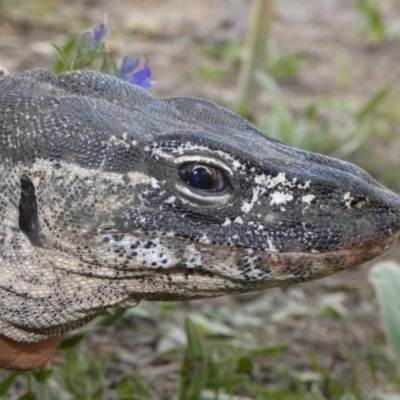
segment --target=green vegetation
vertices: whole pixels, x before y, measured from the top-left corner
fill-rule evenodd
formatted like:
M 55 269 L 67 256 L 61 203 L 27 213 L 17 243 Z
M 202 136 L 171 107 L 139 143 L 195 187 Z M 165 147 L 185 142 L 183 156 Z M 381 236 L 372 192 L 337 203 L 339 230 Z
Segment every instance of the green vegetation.
M 91 67 L 97 69 L 101 72 L 110 73 L 108 54 L 105 44 L 102 40 L 102 33 L 98 34 L 99 38 L 93 37 L 93 32 L 88 30 L 81 34 L 72 33 L 65 44 L 61 48 L 53 43 L 53 46 L 59 55 L 59 59 L 55 63 L 53 69 L 55 73 L 61 73 L 66 71 L 79 70 Z M 99 32 L 103 29 L 106 35 L 107 31 L 104 24 L 99 24 Z
M 24 400 L 89 400 L 105 399 L 128 400 L 156 400 L 160 399 L 191 400 L 354 400 L 367 398 L 373 400 L 400 400 L 400 332 L 399 295 L 400 267 L 392 263 L 376 264 L 370 278 L 376 290 L 387 335 L 394 357 L 386 350 L 384 341 L 376 330 L 366 333 L 368 343 L 361 348 L 351 341 L 349 333 L 357 316 L 347 309 L 345 299 L 355 295 L 356 289 L 350 285 L 325 288 L 331 292 L 317 304 L 307 305 L 294 302 L 272 306 L 272 297 L 266 293 L 246 304 L 240 304 L 240 312 L 221 306 L 203 305 L 194 311 L 185 305 L 164 303 L 158 304 L 143 302 L 132 310 L 117 309 L 106 312 L 84 327 L 65 336 L 56 361 L 36 371 L 23 373 L 0 371 L 0 398 Z M 269 37 L 266 49 L 266 63 L 251 72 L 268 104 L 267 117 L 261 117 L 255 112 L 252 116 L 269 135 L 307 150 L 343 157 L 351 157 L 392 187 L 400 188 L 398 170 L 369 154 L 375 143 L 389 144 L 393 139 L 400 140 L 398 94 L 384 86 L 361 104 L 346 98 L 334 97 L 319 99 L 295 113 L 277 83 L 288 78 L 295 78 L 301 71 L 312 66 L 311 61 L 299 53 L 282 53 Z M 315 351 L 308 350 L 300 363 L 298 350 L 285 334 L 277 344 L 270 341 L 268 330 L 271 325 L 291 329 L 290 322 L 296 320 L 310 325 L 315 317 L 335 322 L 341 329 L 341 347 L 329 360 Z M 60 58 L 55 67 L 56 72 L 90 66 L 109 73 L 108 53 L 101 41 L 93 44 L 80 35 L 71 35 L 64 46 L 57 48 Z M 233 40 L 213 46 L 199 45 L 199 51 L 207 60 L 197 66 L 202 79 L 226 79 L 237 73 L 243 48 L 243 41 Z M 371 0 L 356 0 L 356 6 L 368 25 L 367 36 L 379 44 L 387 35 L 381 14 Z M 363 306 L 375 310 L 376 297 L 371 293 Z M 180 312 L 185 312 L 184 329 L 172 325 L 171 321 L 181 321 Z M 0 14 L 13 5 L 11 1 L 3 0 L 0 4 Z M 170 389 L 161 394 L 155 386 Z M 168 371 L 168 378 L 162 378 L 161 371 Z M 363 388 L 368 382 L 375 390 Z M 305 341 L 304 348 L 312 347 Z M 94 344 L 91 337 L 98 338 Z M 142 339 L 147 335 L 151 340 Z
M 253 0 L 252 5 L 250 22 L 245 44 L 243 50 L 242 60 L 239 72 L 238 85 L 238 90 L 235 107 L 236 113 L 245 117 L 250 117 L 250 111 L 253 107 L 257 86 L 255 75 L 263 66 L 265 62 L 266 47 L 274 14 L 275 4 L 274 0 Z
M 376 1 L 372 0 L 355 0 L 355 5 L 359 13 L 364 20 L 366 24 L 366 30 L 367 34 L 373 42 L 377 43 L 381 42 L 387 38 L 387 31 L 385 23 L 382 14 L 378 5 Z
M 267 50 L 267 54 L 266 71 L 270 76 L 277 79 L 281 79 L 293 77 L 297 76 L 303 69 L 309 65 L 309 60 L 304 56 L 297 52 L 281 53 L 279 49 L 276 44 L 275 45 L 271 39 L 268 44 Z
M 393 261 L 383 261 L 374 265 L 369 276 L 371 281 L 375 288 L 379 302 L 382 317 L 388 341 L 393 352 L 397 368 L 392 368 L 393 383 L 397 393 L 400 393 L 400 306 L 400 264 Z M 400 394 L 395 393 L 387 394 L 380 393 L 376 396 L 378 400 L 400 400 Z
M 259 80 L 270 100 L 270 109 L 268 117 L 262 122 L 262 129 L 270 136 L 295 146 L 310 151 L 330 155 L 339 158 L 343 158 L 360 149 L 372 133 L 372 123 L 377 111 L 387 98 L 390 92 L 390 88 L 383 88 L 377 92 L 362 105 L 358 109 L 354 110 L 342 99 L 334 99 L 335 101 L 315 103 L 308 106 L 299 117 L 294 116 L 282 95 L 276 82 L 266 74 L 258 74 Z M 340 138 L 336 133 L 339 125 L 335 123 L 344 114 L 349 122 Z M 327 120 L 319 117 L 319 110 L 322 105 L 329 109 Z
M 377 388 L 388 386 L 400 389 L 400 381 L 395 362 L 389 358 L 377 344 L 377 337 L 363 353 L 346 340 L 348 324 L 353 316 L 335 316 L 343 328 L 344 358 L 329 367 L 323 365 L 316 354 L 309 349 L 307 367 L 294 366 L 286 360 L 289 355 L 290 343 L 279 343 L 266 346 L 261 343 L 263 326 L 257 322 L 257 318 L 250 319 L 244 314 L 240 314 L 233 319 L 222 307 L 212 309 L 205 307 L 198 312 L 190 314 L 185 322 L 185 343 L 173 343 L 167 350 L 155 351 L 149 356 L 141 358 L 133 365 L 129 366 L 119 352 L 115 351 L 112 344 L 108 347 L 101 346 L 95 351 L 89 351 L 84 343 L 71 342 L 66 346 L 64 340 L 63 362 L 57 366 L 46 366 L 35 372 L 20 373 L 0 371 L 0 394 L 1 398 L 24 400 L 30 399 L 51 400 L 76 399 L 159 400 L 173 397 L 156 390 L 150 371 L 169 366 L 171 371 L 175 371 L 174 398 L 181 400 L 240 400 L 265 400 L 286 399 L 298 400 L 363 399 L 365 395 L 362 385 L 366 374 Z M 123 326 L 130 321 L 141 324 L 157 320 L 157 325 L 166 326 L 174 311 L 168 304 L 159 306 L 145 302 L 136 309 L 129 310 L 125 319 L 120 319 L 122 312 L 118 310 L 111 314 L 100 317 L 88 328 L 82 328 L 87 332 L 108 325 L 111 336 L 115 325 L 118 330 L 134 329 L 134 325 L 129 328 Z M 393 306 L 393 299 L 400 295 L 395 291 L 386 296 L 385 291 L 398 280 L 400 268 L 397 264 L 396 276 L 378 276 L 373 275 L 375 280 L 384 280 L 386 286 L 377 292 L 387 298 L 381 303 L 389 308 L 384 319 L 388 318 L 387 329 L 395 330 L 393 339 L 397 358 L 399 349 L 398 337 L 399 317 L 398 309 Z M 321 307 L 319 311 L 310 311 L 302 318 L 312 318 L 313 312 L 324 313 Z M 384 400 L 383 390 L 370 399 Z M 77 337 L 75 332 L 68 337 Z M 115 324 L 110 324 L 112 316 Z
M 48 18 L 54 10 L 58 4 L 58 0 L 32 0 L 28 2 L 24 0 L 0 0 L 0 18 L 11 14 L 16 15 L 27 14 L 32 22 L 39 24 L 46 22 Z M 23 9 L 22 14 L 20 11 L 21 7 Z

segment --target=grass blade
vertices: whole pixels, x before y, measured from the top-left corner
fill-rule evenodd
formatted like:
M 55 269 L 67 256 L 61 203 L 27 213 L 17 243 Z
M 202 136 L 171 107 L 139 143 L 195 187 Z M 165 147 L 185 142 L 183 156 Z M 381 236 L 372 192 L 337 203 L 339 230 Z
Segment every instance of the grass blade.
M 400 265 L 393 261 L 383 261 L 374 265 L 370 273 L 369 278 L 375 288 L 381 309 L 382 317 L 390 346 L 392 348 L 399 372 L 400 372 Z

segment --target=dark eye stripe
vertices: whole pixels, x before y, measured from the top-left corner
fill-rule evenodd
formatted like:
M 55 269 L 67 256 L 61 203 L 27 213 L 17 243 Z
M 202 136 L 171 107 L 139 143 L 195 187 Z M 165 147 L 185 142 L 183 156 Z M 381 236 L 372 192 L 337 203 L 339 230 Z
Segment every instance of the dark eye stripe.
M 191 163 L 183 166 L 179 169 L 179 174 L 183 181 L 189 186 L 196 189 L 207 191 L 221 191 L 225 189 L 228 184 L 227 179 L 224 172 L 219 168 L 213 166 L 201 164 Z

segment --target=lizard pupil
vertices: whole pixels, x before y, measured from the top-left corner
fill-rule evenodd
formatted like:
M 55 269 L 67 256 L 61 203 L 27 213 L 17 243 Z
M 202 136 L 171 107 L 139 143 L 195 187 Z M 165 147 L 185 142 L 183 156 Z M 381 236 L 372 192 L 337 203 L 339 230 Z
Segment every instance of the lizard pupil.
M 213 185 L 213 179 L 209 170 L 203 167 L 198 167 L 194 169 L 189 173 L 189 178 L 187 182 L 190 186 L 200 189 L 207 190 L 212 189 Z
M 206 191 L 218 191 L 223 190 L 226 186 L 226 182 L 223 173 L 219 170 L 221 169 L 211 166 L 191 163 L 183 166 L 179 171 L 179 175 L 187 185 L 193 188 Z

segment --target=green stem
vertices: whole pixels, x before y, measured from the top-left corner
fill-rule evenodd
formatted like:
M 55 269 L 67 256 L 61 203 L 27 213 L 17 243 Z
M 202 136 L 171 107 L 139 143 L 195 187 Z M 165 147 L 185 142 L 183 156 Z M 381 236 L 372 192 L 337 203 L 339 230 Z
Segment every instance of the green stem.
M 268 36 L 273 15 L 274 7 L 274 0 L 253 0 L 250 23 L 245 45 L 240 72 L 239 73 L 237 101 L 235 107 L 235 112 L 245 117 L 249 116 L 249 110 L 253 104 L 256 91 L 256 83 L 255 74 L 262 67 L 265 62 Z

